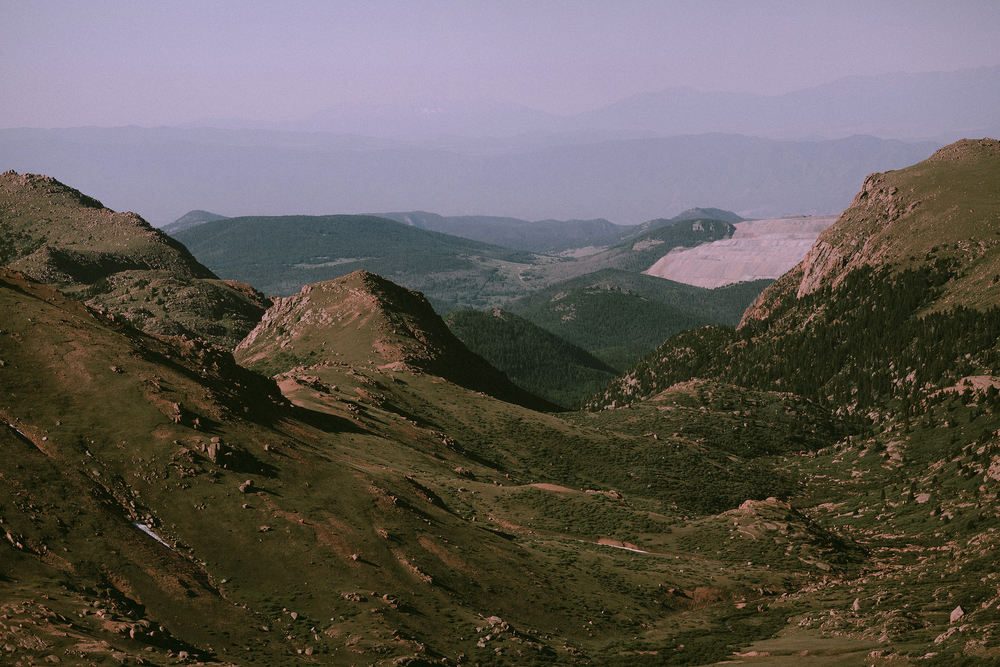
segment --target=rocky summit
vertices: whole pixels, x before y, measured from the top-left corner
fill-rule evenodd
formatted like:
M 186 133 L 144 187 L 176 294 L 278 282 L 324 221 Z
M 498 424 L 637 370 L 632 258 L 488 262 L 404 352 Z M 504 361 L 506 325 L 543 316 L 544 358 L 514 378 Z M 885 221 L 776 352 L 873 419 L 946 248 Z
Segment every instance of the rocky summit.
M 270 302 L 246 284 L 223 281 L 198 262 L 185 247 L 133 213 L 115 213 L 94 199 L 49 177 L 10 171 L 0 175 L 0 264 L 22 271 L 43 283 L 50 284 L 98 309 L 111 313 L 143 330 L 164 334 L 197 336 L 231 349 L 252 329 Z
M 359 364 L 396 370 L 411 370 L 437 375 L 465 388 L 487 393 L 494 397 L 543 410 L 559 409 L 516 387 L 505 375 L 471 352 L 452 333 L 421 294 L 401 287 L 373 273 L 357 271 L 339 279 L 308 285 L 295 295 L 277 299 L 258 325 L 235 350 L 239 363 L 268 374 L 325 363 Z

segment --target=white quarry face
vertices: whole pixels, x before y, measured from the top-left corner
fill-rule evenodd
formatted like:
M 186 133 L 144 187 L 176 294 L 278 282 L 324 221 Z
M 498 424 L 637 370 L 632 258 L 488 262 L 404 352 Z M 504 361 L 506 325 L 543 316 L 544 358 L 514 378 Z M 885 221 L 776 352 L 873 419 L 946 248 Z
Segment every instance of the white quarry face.
M 820 233 L 835 222 L 839 216 L 796 216 L 736 223 L 737 230 L 732 237 L 691 248 L 672 249 L 647 270 L 646 274 L 700 287 L 713 288 L 737 282 L 761 279 L 776 279 L 803 260 Z

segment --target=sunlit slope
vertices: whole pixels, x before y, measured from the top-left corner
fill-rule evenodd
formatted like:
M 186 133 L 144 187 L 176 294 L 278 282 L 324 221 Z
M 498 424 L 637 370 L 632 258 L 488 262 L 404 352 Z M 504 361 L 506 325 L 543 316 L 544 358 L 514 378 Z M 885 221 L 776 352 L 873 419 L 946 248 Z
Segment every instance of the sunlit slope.
M 884 266 L 899 270 L 934 262 L 951 266 L 956 274 L 947 285 L 939 306 L 962 305 L 970 307 L 985 307 L 1000 303 L 1000 286 L 995 286 L 994 279 L 1000 271 L 1000 142 L 991 139 L 961 141 L 941 149 L 928 159 L 908 168 L 869 176 L 860 191 L 835 225 L 824 233 L 805 259 L 798 295 L 809 294 L 825 284 L 837 285 L 854 269 L 864 266 Z
M 909 269 L 922 270 L 932 266 L 946 280 L 942 290 L 925 307 L 935 309 L 963 306 L 982 309 L 1000 303 L 1000 282 L 993 281 L 1000 272 L 1000 142 L 995 139 L 962 140 L 939 150 L 927 160 L 903 169 L 869 175 L 848 209 L 820 237 L 800 265 L 773 285 L 748 312 L 745 320 L 762 319 L 780 302 L 841 285 L 853 271 L 862 268 L 884 269 L 893 274 Z

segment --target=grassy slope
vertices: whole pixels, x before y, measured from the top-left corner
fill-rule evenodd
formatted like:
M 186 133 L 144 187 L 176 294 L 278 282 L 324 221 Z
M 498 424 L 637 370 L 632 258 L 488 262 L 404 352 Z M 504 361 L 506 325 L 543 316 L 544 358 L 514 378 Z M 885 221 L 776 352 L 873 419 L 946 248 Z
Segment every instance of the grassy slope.
M 473 392 L 407 366 L 375 367 L 364 358 L 342 355 L 280 377 L 281 388 L 299 407 L 282 405 L 271 384 L 233 364 L 229 355 L 197 343 L 152 338 L 98 317 L 57 293 L 8 272 L 0 283 L 5 328 L 0 340 L 1 373 L 20 390 L 5 400 L 0 445 L 0 511 L 11 542 L 0 542 L 9 575 L 0 579 L 0 604 L 9 615 L 0 630 L 11 641 L 10 623 L 32 621 L 28 632 L 47 644 L 28 643 L 17 650 L 38 662 L 51 652 L 74 651 L 84 662 L 117 657 L 173 665 L 167 649 L 207 660 L 300 665 L 306 650 L 326 664 L 352 664 L 361 651 L 383 665 L 416 654 L 432 659 L 466 657 L 500 664 L 606 662 L 652 649 L 715 658 L 761 634 L 759 628 L 697 641 L 698 628 L 738 619 L 715 601 L 754 597 L 751 586 L 796 589 L 810 578 L 808 565 L 787 572 L 726 561 L 726 575 L 711 574 L 723 561 L 698 554 L 705 540 L 684 547 L 691 533 L 680 518 L 695 510 L 682 488 L 629 475 L 640 464 L 648 476 L 670 475 L 678 459 L 693 462 L 690 474 L 734 490 L 722 507 L 743 501 L 739 479 L 761 498 L 787 491 L 787 479 L 728 455 L 698 457 L 706 432 L 660 442 L 640 433 L 645 423 L 610 432 L 532 411 Z M 805 517 L 791 517 L 795 542 L 819 558 L 830 549 Z M 647 555 L 595 544 L 599 539 L 643 544 Z M 164 547 L 131 523 L 143 522 L 170 545 Z M 785 515 L 779 507 L 765 504 L 753 516 Z M 683 427 L 696 410 L 686 410 L 667 429 Z M 699 647 L 698 653 L 672 648 L 677 638 Z M 103 612 L 79 617 L 85 605 Z M 790 440 L 774 452 L 803 445 Z

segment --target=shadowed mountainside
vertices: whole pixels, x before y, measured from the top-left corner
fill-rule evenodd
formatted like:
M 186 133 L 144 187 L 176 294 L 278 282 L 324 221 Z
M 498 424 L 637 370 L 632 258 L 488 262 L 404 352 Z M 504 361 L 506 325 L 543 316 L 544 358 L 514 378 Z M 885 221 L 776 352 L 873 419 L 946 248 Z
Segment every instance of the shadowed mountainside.
M 507 374 L 517 385 L 564 407 L 571 407 L 583 398 L 592 395 L 609 383 L 616 373 L 614 369 L 585 350 L 518 315 L 497 309 L 490 312 L 467 310 L 449 313 L 446 322 L 450 330 L 471 350 L 485 358 L 491 365 Z

